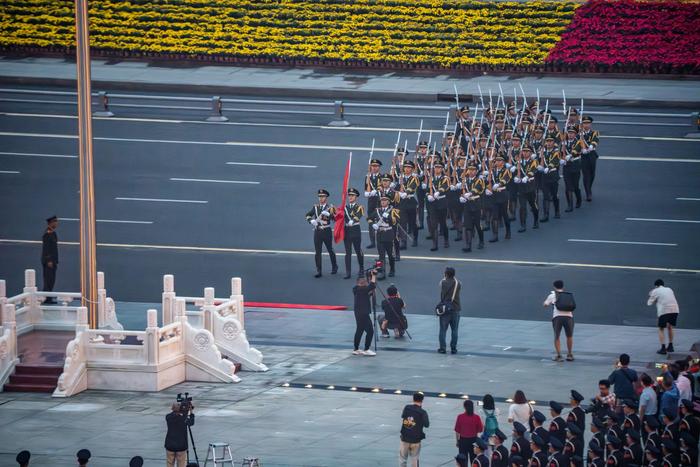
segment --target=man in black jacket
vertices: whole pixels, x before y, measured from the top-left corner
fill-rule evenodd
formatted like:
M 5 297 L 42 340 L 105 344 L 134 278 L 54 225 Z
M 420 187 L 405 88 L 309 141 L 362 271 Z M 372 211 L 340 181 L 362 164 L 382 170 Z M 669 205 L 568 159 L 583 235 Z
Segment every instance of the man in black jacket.
M 429 418 L 427 413 L 422 407 L 424 397 L 423 393 L 419 392 L 413 395 L 413 403 L 405 406 L 401 415 L 402 420 L 400 450 L 399 454 L 400 460 L 400 467 L 407 467 L 409 456 L 411 459 L 411 467 L 418 467 L 419 463 L 419 457 L 421 445 L 421 441 L 425 438 L 424 429 L 429 427 Z
M 450 345 L 452 354 L 457 354 L 458 329 L 460 317 L 460 299 L 459 297 L 461 285 L 455 278 L 455 270 L 448 266 L 445 270 L 444 277 L 440 283 L 441 290 L 440 295 L 440 303 L 451 302 L 452 308 L 452 312 L 439 316 L 439 346 L 438 353 L 446 354 L 446 335 L 448 327 L 451 329 L 451 336 Z
M 42 254 L 41 259 L 43 270 L 43 290 L 48 292 L 53 291 L 56 277 L 56 273 L 58 262 L 58 251 L 56 230 L 58 225 L 58 219 L 55 215 L 46 219 L 47 224 L 47 228 L 42 238 Z M 50 297 L 44 303 L 55 303 L 54 299 Z
M 167 467 L 174 467 L 176 462 L 178 467 L 185 467 L 187 462 L 188 438 L 187 427 L 194 425 L 195 420 L 193 411 L 194 406 L 190 405 L 191 409 L 188 415 L 180 410 L 180 404 L 176 402 L 171 405 L 172 412 L 166 415 L 167 431 L 165 441 L 166 457 Z

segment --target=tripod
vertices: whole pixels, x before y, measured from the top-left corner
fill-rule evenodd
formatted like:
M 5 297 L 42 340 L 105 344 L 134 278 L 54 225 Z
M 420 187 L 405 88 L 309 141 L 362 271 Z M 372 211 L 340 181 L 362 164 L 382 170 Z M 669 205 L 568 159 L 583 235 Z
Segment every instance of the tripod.
M 189 434 L 190 441 L 191 439 L 192 449 L 194 454 L 195 460 L 196 465 L 199 466 L 199 462 L 195 444 L 191 428 L 191 426 L 188 421 L 187 425 L 187 429 Z M 189 452 L 189 448 L 188 446 L 187 454 L 187 458 L 188 466 L 190 462 Z
M 394 314 L 400 323 L 402 321 L 401 317 L 396 311 L 391 303 L 388 298 L 381 289 L 382 288 L 377 288 L 381 294 L 384 299 L 389 305 L 393 314 Z M 412 337 L 407 329 L 407 323 L 405 323 L 403 330 L 409 338 L 412 341 Z M 376 328 L 376 310 L 375 311 L 375 352 L 376 350 L 376 341 L 377 337 Z M 376 309 L 376 299 L 373 293 L 373 309 Z

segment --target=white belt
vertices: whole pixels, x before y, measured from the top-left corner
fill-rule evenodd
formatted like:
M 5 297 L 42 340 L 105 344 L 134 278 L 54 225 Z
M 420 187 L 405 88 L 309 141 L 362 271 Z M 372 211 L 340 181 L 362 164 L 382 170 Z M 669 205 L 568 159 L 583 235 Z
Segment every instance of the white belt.
M 331 225 L 325 225 L 323 226 L 317 226 L 317 229 L 320 230 L 326 229 L 331 227 Z

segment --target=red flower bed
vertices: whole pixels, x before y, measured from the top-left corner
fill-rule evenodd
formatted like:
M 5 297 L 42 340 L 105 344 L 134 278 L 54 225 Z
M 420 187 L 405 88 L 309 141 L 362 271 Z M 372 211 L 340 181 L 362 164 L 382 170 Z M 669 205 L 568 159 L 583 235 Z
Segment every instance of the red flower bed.
M 573 66 L 593 71 L 615 71 L 665 73 L 700 73 L 700 4 L 696 3 L 616 1 L 593 0 L 576 10 L 574 18 L 559 42 L 549 53 L 546 62 L 562 66 Z

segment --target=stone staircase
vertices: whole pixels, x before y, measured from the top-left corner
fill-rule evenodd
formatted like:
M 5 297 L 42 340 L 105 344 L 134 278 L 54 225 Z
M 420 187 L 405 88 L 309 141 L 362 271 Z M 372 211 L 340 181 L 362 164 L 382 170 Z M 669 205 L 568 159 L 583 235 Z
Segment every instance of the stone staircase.
M 46 393 L 53 393 L 57 385 L 58 379 L 63 370 L 63 366 L 49 365 L 25 364 L 18 364 L 15 368 L 15 372 L 10 376 L 9 381 L 2 389 L 6 392 L 23 392 Z

